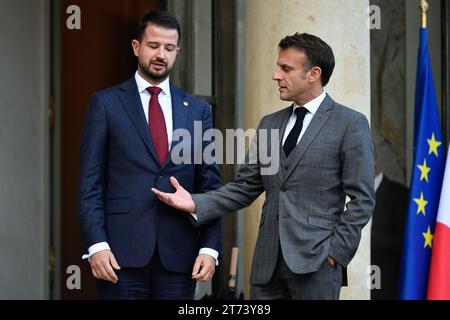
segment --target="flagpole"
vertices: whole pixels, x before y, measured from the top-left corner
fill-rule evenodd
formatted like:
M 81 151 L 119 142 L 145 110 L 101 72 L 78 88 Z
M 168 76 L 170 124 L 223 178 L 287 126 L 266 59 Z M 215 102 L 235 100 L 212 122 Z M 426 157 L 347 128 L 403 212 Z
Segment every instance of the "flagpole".
M 443 132 L 446 146 L 450 144 L 450 134 L 449 130 L 450 126 L 449 107 L 450 87 L 449 88 L 450 57 L 448 53 L 450 49 L 450 33 L 449 35 L 450 29 L 450 6 L 447 0 L 441 2 L 442 29 L 441 33 L 442 37 L 443 50 L 441 50 L 442 54 L 442 106 L 441 104 L 442 112 L 442 116 Z
M 425 0 L 421 0 L 419 7 L 420 7 L 421 13 L 421 27 L 423 28 L 427 28 L 427 12 L 429 8 L 429 5 L 427 1 Z

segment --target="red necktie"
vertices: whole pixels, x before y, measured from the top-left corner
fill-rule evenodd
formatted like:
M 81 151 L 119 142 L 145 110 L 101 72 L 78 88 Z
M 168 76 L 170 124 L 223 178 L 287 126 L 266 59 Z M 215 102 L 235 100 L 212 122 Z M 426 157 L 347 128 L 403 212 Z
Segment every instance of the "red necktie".
M 150 133 L 154 144 L 159 161 L 161 165 L 165 162 L 168 156 L 168 139 L 167 132 L 164 115 L 161 107 L 158 100 L 158 96 L 162 90 L 161 88 L 157 87 L 150 87 L 147 89 L 151 96 L 149 103 L 149 108 L 148 112 L 149 124 Z

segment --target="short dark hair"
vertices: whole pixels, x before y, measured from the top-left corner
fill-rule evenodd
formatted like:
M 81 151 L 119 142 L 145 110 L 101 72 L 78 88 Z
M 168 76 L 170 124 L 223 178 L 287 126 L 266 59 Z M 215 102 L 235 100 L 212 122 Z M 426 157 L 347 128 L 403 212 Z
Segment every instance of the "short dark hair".
M 330 46 L 321 39 L 313 35 L 305 33 L 297 33 L 291 36 L 288 36 L 281 40 L 279 44 L 279 49 L 295 48 L 305 53 L 308 59 L 308 65 L 305 66 L 306 70 L 316 66 L 321 68 L 322 71 L 321 80 L 323 86 L 327 85 L 335 67 L 335 61 L 333 52 Z
M 136 39 L 141 42 L 144 36 L 146 28 L 150 24 L 152 24 L 163 28 L 177 31 L 179 37 L 178 41 L 180 41 L 181 35 L 181 30 L 180 25 L 176 18 L 167 13 L 168 12 L 162 11 L 153 10 L 146 13 L 139 22 L 136 35 Z

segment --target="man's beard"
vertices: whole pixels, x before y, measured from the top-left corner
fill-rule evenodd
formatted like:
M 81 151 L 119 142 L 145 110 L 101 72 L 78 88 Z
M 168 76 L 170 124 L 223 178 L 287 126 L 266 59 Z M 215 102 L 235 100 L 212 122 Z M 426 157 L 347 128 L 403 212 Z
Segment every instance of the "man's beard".
M 144 74 L 146 76 L 152 80 L 156 82 L 161 82 L 165 80 L 169 75 L 172 70 L 173 69 L 169 68 L 166 64 L 166 68 L 165 72 L 161 73 L 157 73 L 150 71 L 150 67 L 151 61 L 148 66 L 143 63 L 139 62 L 139 65 L 141 70 Z

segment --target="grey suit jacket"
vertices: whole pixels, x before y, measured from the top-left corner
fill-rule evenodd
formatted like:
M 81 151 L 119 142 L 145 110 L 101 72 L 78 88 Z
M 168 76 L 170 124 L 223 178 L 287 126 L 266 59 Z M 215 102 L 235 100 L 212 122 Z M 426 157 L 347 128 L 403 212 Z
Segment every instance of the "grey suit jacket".
M 362 114 L 336 103 L 327 95 L 317 111 L 305 133 L 288 158 L 285 157 L 281 144 L 283 134 L 292 111 L 290 107 L 266 116 L 259 123 L 257 134 L 263 129 L 279 129 L 280 163 L 278 173 L 271 175 L 261 175 L 263 165 L 258 161 L 240 166 L 235 180 L 216 190 L 203 194 L 193 194 L 199 224 L 203 224 L 213 219 L 249 206 L 262 192 L 266 191 L 266 199 L 263 205 L 258 237 L 254 254 L 250 282 L 254 284 L 267 284 L 272 277 L 276 264 L 279 246 L 282 251 L 286 263 L 293 272 L 301 274 L 317 271 L 328 256 L 332 256 L 341 266 L 346 267 L 353 257 L 360 242 L 361 230 L 370 219 L 374 206 L 373 146 L 368 121 Z M 260 145 L 253 143 L 250 152 L 259 151 Z M 344 212 L 346 195 L 351 199 Z

